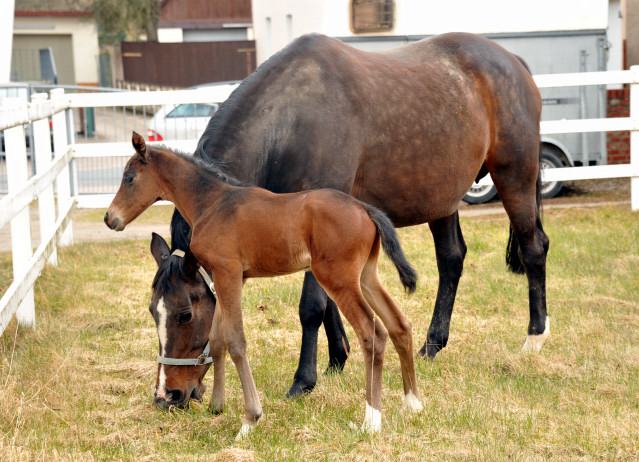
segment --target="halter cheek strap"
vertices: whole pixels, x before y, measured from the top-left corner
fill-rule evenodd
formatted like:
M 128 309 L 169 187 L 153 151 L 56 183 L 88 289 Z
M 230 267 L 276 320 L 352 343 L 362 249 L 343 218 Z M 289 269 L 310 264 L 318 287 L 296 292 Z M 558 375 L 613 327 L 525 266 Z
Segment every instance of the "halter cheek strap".
M 210 355 L 210 342 L 207 343 L 202 353 L 197 358 L 170 358 L 159 355 L 158 354 L 157 361 L 160 364 L 178 366 L 199 366 L 212 363 L 213 359 Z M 204 268 L 201 265 L 198 270 L 214 296 L 216 299 L 216 294 L 213 281 Z M 186 255 L 184 251 L 177 249 L 171 254 L 182 258 Z
M 202 265 L 198 269 L 198 271 L 211 291 L 215 298 L 217 294 L 215 290 L 214 284 L 211 278 Z M 172 256 L 173 255 L 184 258 L 185 254 L 184 250 L 177 249 L 172 252 Z

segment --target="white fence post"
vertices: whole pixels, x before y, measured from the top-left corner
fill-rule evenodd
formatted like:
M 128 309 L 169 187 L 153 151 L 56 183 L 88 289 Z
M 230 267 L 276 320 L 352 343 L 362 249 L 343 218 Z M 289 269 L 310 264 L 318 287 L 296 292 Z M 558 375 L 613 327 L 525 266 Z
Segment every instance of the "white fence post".
M 33 128 L 33 153 L 35 160 L 36 173 L 43 172 L 49 168 L 52 162 L 51 141 L 48 117 L 38 120 L 34 120 L 32 124 Z M 38 205 L 40 236 L 41 240 L 48 236 L 54 231 L 56 218 L 55 215 L 55 207 L 53 183 L 45 188 L 38 196 Z M 45 92 L 32 95 L 32 104 L 36 104 L 47 99 Z M 48 260 L 50 264 L 57 265 L 57 249 L 54 247 Z
M 19 125 L 5 130 L 6 161 L 8 188 L 9 193 L 18 191 L 26 184 L 28 177 L 28 172 L 24 126 Z M 21 278 L 33 253 L 31 239 L 29 207 L 26 207 L 11 220 L 12 255 L 14 280 Z M 32 287 L 24 297 L 16 312 L 16 316 L 20 324 L 35 327 L 35 315 L 34 292 Z
M 632 82 L 630 85 L 630 117 L 633 121 L 633 127 L 630 133 L 630 154 L 631 184 L 631 210 L 635 211 L 639 210 L 639 65 L 635 65 L 630 68 L 632 76 Z
M 66 111 L 72 111 L 69 109 L 58 112 L 52 116 L 53 140 L 55 159 L 65 154 L 69 148 L 69 142 L 67 132 L 67 120 Z M 56 180 L 58 215 L 68 208 L 67 206 L 71 200 L 71 182 L 69 166 L 66 165 L 59 174 Z M 68 224 L 59 242 L 60 246 L 67 246 L 73 244 L 72 220 L 69 220 Z M 55 89 L 50 91 L 50 97 L 53 101 L 64 97 L 64 89 Z

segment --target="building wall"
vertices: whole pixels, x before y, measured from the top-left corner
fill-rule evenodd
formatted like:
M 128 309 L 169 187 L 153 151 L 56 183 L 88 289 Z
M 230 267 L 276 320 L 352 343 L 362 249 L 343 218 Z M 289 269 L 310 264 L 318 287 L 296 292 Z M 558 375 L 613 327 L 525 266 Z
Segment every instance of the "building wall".
M 43 47 L 46 47 L 46 36 L 56 35 L 71 37 L 74 75 L 72 84 L 83 85 L 97 85 L 99 80 L 98 63 L 99 50 L 97 26 L 93 21 L 85 17 L 78 18 L 56 17 L 24 17 L 16 16 L 14 24 L 14 41 L 20 37 L 24 38 L 30 36 L 44 36 L 42 41 Z M 56 56 L 56 63 L 59 67 L 58 61 L 63 61 Z
M 395 0 L 395 24 L 393 29 L 387 32 L 366 35 L 394 36 L 401 35 L 431 35 L 454 31 L 463 31 L 477 33 L 491 33 L 572 30 L 606 29 L 608 25 L 608 0 L 542 0 L 519 2 L 508 0 L 449 0 L 445 1 Z M 294 38 L 309 32 L 318 32 L 337 37 L 350 37 L 354 35 L 350 27 L 350 0 L 279 0 L 275 2 L 268 0 L 253 0 L 253 23 L 257 45 L 258 64 L 282 48 Z
M 170 0 L 164 4 L 161 10 L 160 21 L 221 21 L 230 20 L 247 21 L 251 21 L 251 0 Z
M 626 5 L 625 12 L 625 17 L 626 61 L 627 68 L 633 65 L 639 65 L 639 0 L 625 0 Z

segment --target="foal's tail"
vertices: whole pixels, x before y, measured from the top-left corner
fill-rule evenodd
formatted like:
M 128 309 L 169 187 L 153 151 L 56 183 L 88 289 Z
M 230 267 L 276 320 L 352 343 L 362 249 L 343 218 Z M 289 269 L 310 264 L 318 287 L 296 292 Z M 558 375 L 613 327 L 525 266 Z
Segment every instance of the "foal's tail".
M 373 221 L 380 236 L 382 247 L 395 266 L 399 274 L 402 284 L 409 293 L 414 293 L 416 289 L 417 277 L 417 273 L 410 263 L 407 261 L 402 249 L 395 230 L 390 220 L 384 212 L 366 203 L 360 202 L 365 209 L 372 221 Z
M 506 252 L 506 263 L 509 270 L 516 274 L 525 274 L 525 267 L 521 256 L 519 244 L 511 223 L 509 231 L 509 235 Z M 542 193 L 541 194 L 542 187 L 541 174 L 542 168 L 541 164 L 542 156 L 542 149 L 540 141 L 539 152 L 539 171 L 536 183 L 536 200 L 538 212 L 538 216 L 536 218 L 536 228 L 541 229 Z

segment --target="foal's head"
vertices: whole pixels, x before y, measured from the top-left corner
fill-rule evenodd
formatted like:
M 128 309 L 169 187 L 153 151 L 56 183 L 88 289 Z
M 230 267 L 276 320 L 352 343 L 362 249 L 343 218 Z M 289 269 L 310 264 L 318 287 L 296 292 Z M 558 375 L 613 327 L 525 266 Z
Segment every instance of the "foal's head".
M 161 198 L 153 175 L 147 164 L 155 150 L 152 146 L 147 147 L 143 137 L 137 133 L 133 131 L 132 143 L 136 153 L 127 162 L 124 170 L 121 184 L 109 208 L 104 216 L 104 220 L 108 227 L 117 231 L 121 231 L 132 221 L 152 204 Z
M 216 302 L 213 293 L 203 278 L 195 258 L 188 249 L 183 256 L 172 254 L 165 240 L 154 232 L 151 243 L 151 251 L 158 265 L 158 269 L 153 282 L 153 293 L 149 308 L 157 326 L 159 342 L 158 372 L 154 403 L 163 408 L 171 406 L 185 406 L 191 398 L 200 400 L 206 388 L 202 381 L 210 365 L 207 347 Z

